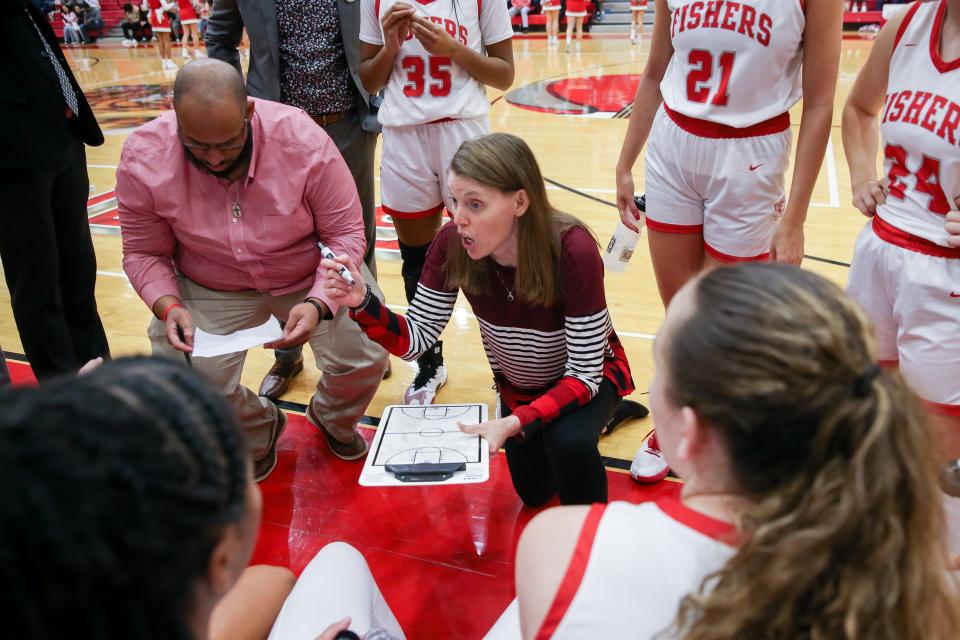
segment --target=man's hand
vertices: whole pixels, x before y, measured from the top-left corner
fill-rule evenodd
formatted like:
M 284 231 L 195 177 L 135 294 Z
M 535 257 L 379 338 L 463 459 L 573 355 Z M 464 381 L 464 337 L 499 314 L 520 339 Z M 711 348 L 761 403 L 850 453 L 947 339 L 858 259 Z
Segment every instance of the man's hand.
M 287 317 L 282 336 L 277 340 L 264 344 L 264 348 L 268 349 L 287 348 L 301 345 L 308 341 L 311 334 L 321 320 L 321 316 L 314 304 L 303 302 L 292 307 Z M 329 311 L 326 304 L 318 300 L 322 308 L 324 317 Z
M 479 435 L 486 439 L 488 443 L 491 455 L 496 453 L 508 438 L 521 432 L 522 426 L 518 417 L 512 415 L 507 417 L 488 421 L 474 425 L 468 425 L 458 422 L 458 426 L 462 433 L 473 435 Z
M 456 40 L 441 26 L 422 16 L 416 15 L 412 18 L 411 27 L 414 34 L 428 53 L 434 56 L 453 57 L 459 48 L 463 46 Z
M 769 258 L 771 262 L 782 262 L 790 264 L 799 265 L 802 261 L 804 249 L 804 231 L 802 225 L 785 224 L 781 223 L 773 237 L 771 245 Z
M 415 13 L 415 9 L 410 5 L 403 2 L 397 2 L 386 11 L 381 20 L 384 43 L 384 47 L 388 53 L 395 55 L 411 32 L 411 20 Z
M 194 326 L 190 312 L 182 306 L 179 298 L 171 295 L 165 295 L 158 299 L 154 304 L 153 310 L 155 315 L 165 323 L 165 336 L 169 344 L 177 350 L 188 354 L 193 350 Z
M 960 212 L 954 211 L 948 213 L 946 216 L 946 223 L 945 227 L 949 235 L 947 241 L 949 246 L 960 248 Z M 960 207 L 960 197 L 956 201 L 958 207 Z

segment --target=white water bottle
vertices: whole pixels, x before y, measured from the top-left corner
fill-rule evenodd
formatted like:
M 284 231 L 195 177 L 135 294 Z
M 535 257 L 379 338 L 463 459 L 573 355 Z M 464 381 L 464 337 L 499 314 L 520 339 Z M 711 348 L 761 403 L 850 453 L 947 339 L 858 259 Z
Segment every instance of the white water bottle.
M 621 221 L 610 240 L 603 255 L 603 261 L 607 269 L 614 272 L 623 272 L 632 256 L 640 239 L 641 232 L 632 230 Z M 645 195 L 635 196 L 634 201 L 637 207 L 641 212 L 645 212 Z

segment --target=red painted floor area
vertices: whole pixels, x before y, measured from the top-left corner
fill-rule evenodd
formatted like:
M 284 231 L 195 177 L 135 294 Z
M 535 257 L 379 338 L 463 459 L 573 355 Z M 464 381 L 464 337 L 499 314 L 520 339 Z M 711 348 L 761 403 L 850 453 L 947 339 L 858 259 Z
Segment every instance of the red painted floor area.
M 386 598 L 410 640 L 481 639 L 513 597 L 513 558 L 516 542 L 525 524 L 538 511 L 524 507 L 513 490 L 503 453 L 491 458 L 491 480 L 484 484 L 443 487 L 364 488 L 357 482 L 363 462 L 343 462 L 330 453 L 320 433 L 299 413 L 289 413 L 289 424 L 279 444 L 278 468 L 261 485 L 264 505 L 263 522 L 253 562 L 286 566 L 299 573 L 323 545 L 338 540 L 352 544 L 364 554 Z M 679 483 L 666 481 L 652 486 L 640 486 L 623 473 L 608 470 L 610 499 L 641 502 L 679 491 Z M 33 379 L 27 364 L 8 362 L 15 383 L 29 384 Z M 369 441 L 375 430 L 363 427 L 360 431 Z

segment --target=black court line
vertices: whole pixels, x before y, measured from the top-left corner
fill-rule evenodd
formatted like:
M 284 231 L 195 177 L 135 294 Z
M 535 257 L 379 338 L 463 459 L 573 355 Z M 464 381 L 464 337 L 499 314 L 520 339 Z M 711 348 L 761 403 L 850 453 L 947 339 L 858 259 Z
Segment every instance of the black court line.
M 610 207 L 617 208 L 616 203 L 602 199 L 569 186 L 547 177 L 544 177 L 544 181 L 552 185 L 582 197 Z M 804 258 L 809 260 L 837 266 L 849 268 L 850 264 L 846 262 L 805 254 Z
M 602 456 L 602 458 L 606 467 L 621 470 L 629 470 L 632 461 L 612 457 Z M 286 411 L 292 411 L 300 413 L 305 413 L 307 405 L 284 400 L 274 401 L 275 406 Z M 13 361 L 27 365 L 29 364 L 23 354 L 11 351 L 3 350 L 2 353 L 7 360 Z M 361 418 L 360 423 L 366 426 L 376 427 L 379 426 L 380 418 L 375 416 L 365 415 Z

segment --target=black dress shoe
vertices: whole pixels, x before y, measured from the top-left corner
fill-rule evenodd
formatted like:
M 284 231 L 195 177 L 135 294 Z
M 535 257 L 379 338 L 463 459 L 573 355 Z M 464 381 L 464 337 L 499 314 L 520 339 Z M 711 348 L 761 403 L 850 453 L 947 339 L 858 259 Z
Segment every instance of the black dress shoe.
M 291 380 L 303 370 L 303 360 L 301 356 L 296 362 L 286 362 L 276 361 L 264 378 L 259 389 L 259 395 L 273 400 L 277 400 L 288 390 Z

